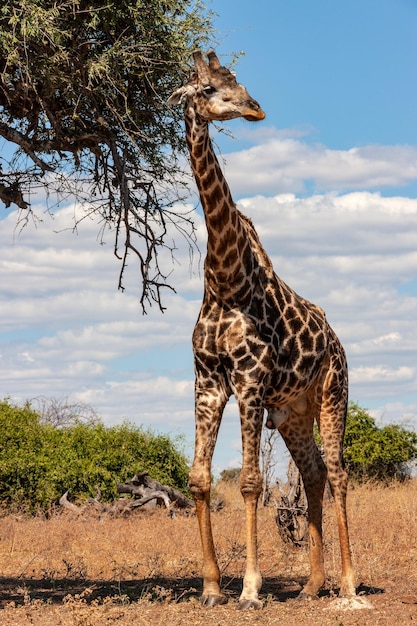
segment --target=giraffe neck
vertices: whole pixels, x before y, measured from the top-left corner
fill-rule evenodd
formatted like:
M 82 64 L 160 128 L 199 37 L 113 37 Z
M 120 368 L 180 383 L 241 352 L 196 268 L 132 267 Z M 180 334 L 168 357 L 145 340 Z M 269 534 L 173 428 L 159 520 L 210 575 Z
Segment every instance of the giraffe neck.
M 225 297 L 231 296 L 240 290 L 248 279 L 248 275 L 253 267 L 252 252 L 244 219 L 233 201 L 229 187 L 218 162 L 209 134 L 208 123 L 197 115 L 193 107 L 189 106 L 185 110 L 186 134 L 192 168 L 198 189 L 204 213 L 208 235 L 207 252 L 205 267 L 206 287 Z

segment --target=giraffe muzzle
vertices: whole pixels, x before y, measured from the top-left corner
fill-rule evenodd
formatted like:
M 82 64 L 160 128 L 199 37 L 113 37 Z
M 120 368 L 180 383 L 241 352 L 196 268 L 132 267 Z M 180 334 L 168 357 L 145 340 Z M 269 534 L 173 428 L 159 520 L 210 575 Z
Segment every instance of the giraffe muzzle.
M 265 114 L 262 109 L 258 106 L 256 107 L 252 106 L 242 112 L 242 117 L 246 120 L 252 122 L 260 121 L 266 118 Z

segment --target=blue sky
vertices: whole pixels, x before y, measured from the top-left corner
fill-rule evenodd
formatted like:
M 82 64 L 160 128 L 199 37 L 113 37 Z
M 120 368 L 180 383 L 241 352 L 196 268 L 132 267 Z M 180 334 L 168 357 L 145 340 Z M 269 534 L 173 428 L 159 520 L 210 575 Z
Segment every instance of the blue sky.
M 234 52 L 245 52 L 235 66 L 238 78 L 263 107 L 268 117 L 259 125 L 236 121 L 226 124 L 235 137 L 213 133 L 222 152 L 226 176 L 241 209 L 251 217 L 279 275 L 304 296 L 322 306 L 346 348 L 350 364 L 351 398 L 370 410 L 379 422 L 405 422 L 417 428 L 417 43 L 417 6 L 414 0 L 293 1 L 257 2 L 216 0 L 208 6 L 217 13 L 218 54 L 226 65 Z M 193 374 L 191 335 L 202 294 L 201 264 L 197 256 L 190 268 L 187 249 L 178 241 L 178 262 L 171 270 L 178 294 L 164 298 L 168 309 L 164 316 L 157 309 L 142 317 L 135 287 L 135 268 L 127 276 L 127 292 L 117 292 L 118 262 L 112 255 L 112 245 L 97 245 L 98 224 L 86 221 L 75 236 L 70 229 L 75 208 L 70 205 L 19 233 L 16 229 L 17 214 L 0 206 L 1 222 L 0 241 L 0 398 L 8 395 L 17 402 L 42 396 L 89 402 L 109 425 L 126 418 L 158 431 L 184 435 L 191 456 L 193 436 Z M 225 413 L 215 457 L 215 470 L 240 464 L 240 433 L 235 404 L 231 402 Z M 200 248 L 204 251 L 205 229 L 200 213 L 196 213 Z M 45 209 L 40 198 L 37 208 L 42 215 Z M 284 456 L 277 461 L 283 470 L 286 460 Z
M 348 2 L 295 0 L 295 2 L 258 0 L 255 4 L 243 1 L 238 6 L 231 0 L 211 3 L 218 17 L 215 23 L 219 31 L 220 52 L 244 51 L 246 56 L 239 66 L 239 79 L 250 87 L 265 108 L 269 122 L 280 128 L 309 128 L 316 139 L 331 148 L 340 148 L 377 143 L 404 144 L 417 142 L 417 126 L 415 122 L 417 99 L 417 4 L 412 0 L 352 0 Z

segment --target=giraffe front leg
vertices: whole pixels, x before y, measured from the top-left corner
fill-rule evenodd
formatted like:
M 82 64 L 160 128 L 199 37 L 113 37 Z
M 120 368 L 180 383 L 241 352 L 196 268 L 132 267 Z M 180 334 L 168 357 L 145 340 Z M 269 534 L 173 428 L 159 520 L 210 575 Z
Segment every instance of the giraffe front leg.
M 189 477 L 190 488 L 195 502 L 203 555 L 203 591 L 201 602 L 203 606 L 214 606 L 226 603 L 227 599 L 220 591 L 220 573 L 215 552 L 211 522 L 210 505 L 211 475 L 211 463 L 224 406 L 227 399 L 212 389 L 204 392 L 196 392 L 196 418 L 195 451 L 194 458 Z
M 246 564 L 246 569 L 243 581 L 243 589 L 239 601 L 238 609 L 245 609 L 251 608 L 258 609 L 262 608 L 262 603 L 259 599 L 258 594 L 262 585 L 262 578 L 259 570 L 257 548 L 257 509 L 258 501 L 262 488 L 262 484 L 259 463 L 259 456 L 263 411 L 253 411 L 253 415 L 246 415 L 242 420 L 242 411 L 241 409 L 242 429 L 242 443 L 243 461 L 240 479 L 240 488 L 245 504 L 247 557 Z
M 195 496 L 196 510 L 199 525 L 203 554 L 203 592 L 201 598 L 201 605 L 209 607 L 227 603 L 227 599 L 222 593 L 220 589 L 220 573 L 216 557 L 212 532 L 209 506 L 210 494 L 207 494 L 201 499 Z
M 262 608 L 262 603 L 259 599 L 258 594 L 262 585 L 262 579 L 258 565 L 257 548 L 257 507 L 259 495 L 261 491 L 260 489 L 258 493 L 243 493 L 245 505 L 247 554 L 246 569 L 243 581 L 243 589 L 239 599 L 238 610 L 251 608 L 258 609 Z

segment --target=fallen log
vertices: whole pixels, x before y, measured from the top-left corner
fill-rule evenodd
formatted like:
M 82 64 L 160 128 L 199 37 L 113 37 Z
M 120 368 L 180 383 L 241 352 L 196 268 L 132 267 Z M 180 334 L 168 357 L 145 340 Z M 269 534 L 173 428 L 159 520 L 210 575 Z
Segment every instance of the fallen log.
M 151 478 L 147 472 L 143 472 L 135 475 L 132 479 L 122 483 L 117 482 L 117 487 L 118 493 L 127 493 L 135 497 L 139 496 L 142 498 L 151 496 L 152 493 L 164 494 L 164 496 L 159 495 L 158 497 L 163 499 L 167 497 L 172 505 L 184 509 L 192 508 L 195 505 L 193 501 L 180 492 L 168 486 L 162 484 Z
M 123 483 L 116 481 L 118 493 L 123 494 L 127 493 L 131 495 L 133 499 L 125 498 L 121 498 L 111 504 L 105 504 L 100 501 L 100 492 L 97 487 L 97 498 L 88 498 L 85 505 L 76 505 L 68 500 L 68 490 L 62 495 L 59 501 L 60 506 L 74 513 L 80 514 L 88 512 L 93 507 L 94 511 L 100 515 L 120 516 L 128 513 L 140 507 L 145 507 L 145 509 L 155 509 L 158 505 L 163 506 L 168 510 L 171 517 L 175 516 L 175 508 L 186 509 L 191 509 L 194 505 L 193 501 L 180 492 L 168 486 L 163 485 L 149 476 L 146 472 L 135 475 L 132 479 Z

